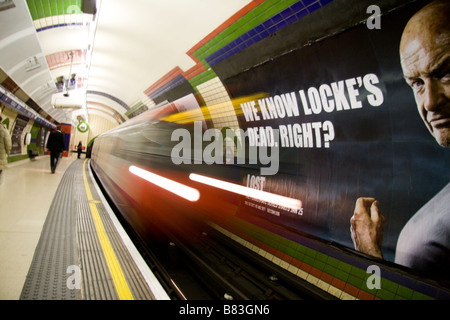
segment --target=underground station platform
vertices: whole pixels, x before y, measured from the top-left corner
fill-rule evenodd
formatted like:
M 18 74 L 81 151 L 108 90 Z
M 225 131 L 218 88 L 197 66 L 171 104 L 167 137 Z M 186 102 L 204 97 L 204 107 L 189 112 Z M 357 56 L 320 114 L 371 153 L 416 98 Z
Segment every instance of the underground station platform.
M 52 202 L 46 219 L 20 296 L 20 300 L 168 300 L 169 298 L 141 256 L 107 203 L 97 185 L 89 167 L 89 159 L 76 159 L 65 171 Z

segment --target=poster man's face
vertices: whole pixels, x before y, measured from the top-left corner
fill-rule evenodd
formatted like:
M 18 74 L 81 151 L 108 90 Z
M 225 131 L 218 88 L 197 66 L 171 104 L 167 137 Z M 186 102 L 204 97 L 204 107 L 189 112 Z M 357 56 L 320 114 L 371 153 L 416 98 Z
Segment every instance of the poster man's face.
M 446 147 L 450 147 L 450 33 L 447 26 L 443 28 L 440 19 L 444 17 L 429 13 L 428 15 L 423 15 L 421 19 L 413 18 L 405 29 L 400 48 L 401 62 L 405 79 L 413 90 L 418 110 L 425 124 L 438 143 L 442 146 Z

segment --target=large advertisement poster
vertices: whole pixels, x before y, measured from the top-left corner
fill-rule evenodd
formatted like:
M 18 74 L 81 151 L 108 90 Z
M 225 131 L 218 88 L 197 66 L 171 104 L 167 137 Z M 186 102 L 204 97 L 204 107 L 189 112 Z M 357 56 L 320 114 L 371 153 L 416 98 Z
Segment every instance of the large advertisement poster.
M 278 145 L 280 169 L 273 175 L 260 176 L 250 171 L 242 176 L 243 184 L 301 200 L 302 209 L 294 211 L 284 208 L 278 208 L 250 199 L 245 200 L 246 209 L 237 214 L 244 219 L 259 218 L 281 227 L 302 232 L 355 249 L 375 257 L 400 264 L 428 274 L 448 279 L 447 271 L 450 266 L 450 186 L 450 132 L 449 77 L 450 57 L 449 2 L 437 1 L 423 9 L 430 1 L 418 1 L 381 16 L 381 28 L 371 28 L 363 24 L 321 41 L 280 56 L 224 81 L 232 99 L 264 93 L 263 97 L 240 104 L 239 126 L 249 134 L 249 143 L 257 146 Z M 272 141 L 274 129 L 278 134 L 278 140 Z

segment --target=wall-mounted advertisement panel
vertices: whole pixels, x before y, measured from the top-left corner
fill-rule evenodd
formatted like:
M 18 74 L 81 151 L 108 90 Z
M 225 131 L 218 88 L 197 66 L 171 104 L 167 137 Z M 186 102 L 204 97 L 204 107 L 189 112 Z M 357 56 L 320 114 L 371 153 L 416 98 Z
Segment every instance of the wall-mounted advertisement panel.
M 381 16 L 380 28 L 369 28 L 367 24 L 362 24 L 311 45 L 299 48 L 223 81 L 232 99 L 263 93 L 263 97 L 241 103 L 234 107 L 239 110 L 239 125 L 249 135 L 248 144 L 255 146 L 277 146 L 279 154 L 279 167 L 277 174 L 261 175 L 250 170 L 242 173 L 242 184 L 301 200 L 302 209 L 292 210 L 247 198 L 238 216 L 253 222 L 264 221 L 283 228 L 309 234 L 418 271 L 443 280 L 449 280 L 450 256 L 450 88 L 449 70 L 450 54 L 450 2 L 417 1 Z

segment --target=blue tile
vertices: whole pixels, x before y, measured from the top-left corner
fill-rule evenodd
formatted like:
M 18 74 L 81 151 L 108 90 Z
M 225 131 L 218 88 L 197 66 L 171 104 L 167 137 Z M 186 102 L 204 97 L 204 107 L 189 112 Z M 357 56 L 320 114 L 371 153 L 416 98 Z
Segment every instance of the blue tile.
M 431 297 L 435 297 L 437 293 L 437 288 L 425 283 L 421 282 L 418 281 L 416 284 L 415 290 L 420 292 Z
M 251 38 L 247 40 L 246 43 L 249 47 L 250 46 L 256 42 L 254 38 Z
M 289 8 L 287 8 L 279 13 L 281 14 L 283 18 L 286 18 L 290 16 L 295 12 L 293 11 L 288 7 Z
M 272 26 L 272 27 L 268 29 L 269 34 L 273 34 L 277 32 L 278 31 L 278 27 L 276 26 Z
M 293 12 L 297 12 L 301 11 L 305 7 L 301 1 L 299 1 L 292 5 L 291 5 L 290 9 L 291 8 Z
M 289 25 L 297 21 L 298 19 L 296 15 L 293 15 L 289 17 L 284 21 L 287 25 Z
M 321 8 L 321 7 L 319 3 L 316 3 L 312 5 L 307 8 L 307 9 L 311 14 L 314 10 L 315 11 Z
M 263 39 L 269 36 L 270 35 L 268 31 L 264 31 L 259 34 L 262 39 Z
M 264 20 L 263 24 L 262 24 L 265 29 L 266 29 L 272 26 L 273 24 L 273 23 L 270 19 L 265 21 Z
M 259 33 L 265 30 L 264 26 L 262 26 L 261 24 L 259 25 L 254 28 L 257 33 Z
M 258 34 L 256 35 L 251 39 L 255 42 L 259 42 L 258 41 L 262 40 L 262 37 Z
M 247 33 L 249 32 L 245 33 L 239 37 L 243 40 L 241 41 L 247 41 L 250 37 L 249 33 Z
M 283 18 L 281 14 L 279 12 L 278 14 L 272 17 L 271 19 L 273 23 L 273 24 L 277 24 L 278 23 L 282 20 L 283 20 Z
M 252 37 L 256 35 L 257 34 L 257 30 L 256 32 L 255 28 L 254 28 L 250 30 L 246 33 L 250 36 L 248 37 Z
M 280 30 L 288 25 L 289 23 L 288 24 L 286 20 L 283 20 L 285 21 L 281 21 L 278 25 L 277 23 L 278 30 Z M 296 16 L 293 16 L 295 20 L 296 20 L 295 17 Z
M 318 0 L 303 0 L 303 2 L 306 7 L 317 1 Z
M 239 47 L 239 51 L 241 51 L 245 49 L 246 47 L 247 49 L 247 45 L 244 43 L 240 45 L 239 45 L 238 49 Z
M 308 9 L 305 9 L 296 14 L 296 16 L 298 20 L 308 15 L 309 14 L 307 10 Z
M 320 2 L 322 6 L 322 7 L 334 1 L 332 0 L 320 0 Z
M 442 300 L 450 300 L 450 293 L 449 291 L 439 290 L 436 296 L 437 299 Z

